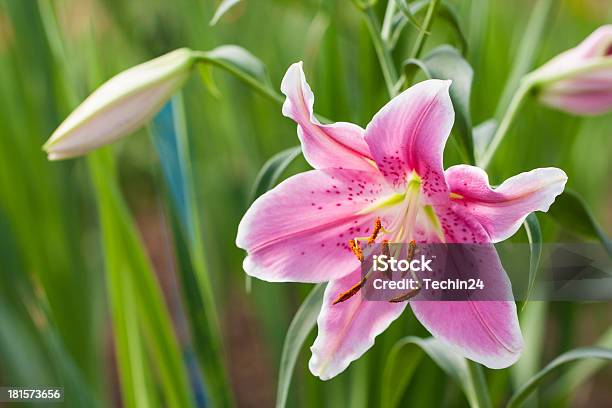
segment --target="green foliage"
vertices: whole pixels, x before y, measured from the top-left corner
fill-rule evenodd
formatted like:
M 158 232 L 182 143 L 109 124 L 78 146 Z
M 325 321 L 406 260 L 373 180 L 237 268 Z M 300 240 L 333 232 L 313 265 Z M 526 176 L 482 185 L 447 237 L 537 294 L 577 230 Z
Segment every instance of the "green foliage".
M 491 405 L 480 369 L 473 363 L 458 355 L 446 345 L 434 338 L 428 338 L 424 339 L 412 336 L 408 336 L 398 341 L 392 348 L 387 357 L 382 376 L 381 407 L 393 408 L 399 406 L 401 398 L 408 384 L 413 376 L 424 353 L 428 355 L 462 390 L 471 406 L 485 408 Z
M 582 235 L 588 238 L 599 240 L 612 258 L 612 243 L 605 233 L 603 229 L 594 218 L 583 199 L 581 199 L 575 192 L 566 189 L 555 201 L 549 212 L 552 217 L 565 228 L 569 231 L 576 234 Z
M 235 6 L 243 0 L 223 0 L 219 5 L 216 10 L 214 15 L 210 22 L 210 25 L 215 25 L 231 8 Z
M 535 375 L 514 394 L 506 406 L 509 408 L 520 407 L 523 401 L 541 385 L 545 379 L 562 366 L 569 363 L 585 359 L 599 359 L 612 360 L 612 350 L 604 348 L 589 347 L 575 349 L 562 354 L 556 358 Z
M 319 284 L 313 288 L 296 313 L 290 325 L 285 338 L 279 371 L 279 378 L 277 390 L 276 407 L 281 408 L 285 407 L 293 373 L 299 355 L 308 336 L 316 324 L 317 317 L 322 304 L 325 285 Z
M 107 278 L 107 287 L 116 340 L 118 364 L 121 377 L 122 395 L 125 406 L 133 407 L 166 405 L 170 407 L 186 407 L 192 405 L 192 397 L 188 387 L 186 371 L 167 308 L 153 271 L 113 177 L 116 173 L 109 151 L 101 151 L 90 156 L 89 165 L 97 197 L 103 240 Z M 162 403 L 158 400 L 151 382 L 153 371 L 157 376 L 162 388 Z
M 350 1 L 259 1 L 234 7 L 239 1 L 150 0 L 34 1 L 0 0 L 0 324 L 0 385 L 52 384 L 65 387 L 67 406 L 115 406 L 121 397 L 126 406 L 191 406 L 203 404 L 193 372 L 203 374 L 205 399 L 219 406 L 244 403 L 272 406 L 277 385 L 277 405 L 318 406 L 396 406 L 406 400 L 416 405 L 461 406 L 467 401 L 475 406 L 487 406 L 483 380 L 489 385 L 495 403 L 507 400 L 514 385 L 523 385 L 511 402 L 567 403 L 586 384 L 605 397 L 608 391 L 598 385 L 610 379 L 600 368 L 610 359 L 608 350 L 592 349 L 569 352 L 539 372 L 543 358 L 586 343 L 610 348 L 608 304 L 570 304 L 554 320 L 548 317 L 549 305 L 531 301 L 520 314 L 526 349 L 509 382 L 506 373 L 481 369 L 436 347 L 434 340 L 414 337 L 395 344 L 404 334 L 427 335 L 410 314 L 377 338 L 374 348 L 337 378 L 325 383 L 311 376 L 304 361 L 324 287 L 319 285 L 309 297 L 302 286 L 255 282 L 252 294 L 243 292 L 242 252 L 235 247 L 235 233 L 246 204 L 289 174 L 308 168 L 296 149 L 295 124 L 281 115 L 280 78 L 291 63 L 302 60 L 316 96 L 316 110 L 329 118 L 364 124 L 388 100 L 383 73 L 394 79 L 393 70 L 413 54 L 418 36 L 421 67 L 433 77 L 453 78 L 452 98 L 457 114 L 454 135 L 460 150 L 445 149 L 445 163 L 469 162 L 482 157 L 524 73 L 580 41 L 596 27 L 610 21 L 610 10 L 588 3 L 538 1 L 534 5 L 496 0 L 440 1 L 428 24 L 425 19 L 431 1 L 399 1 L 388 19 L 386 2 L 359 1 L 367 13 L 356 10 Z M 536 167 L 557 166 L 567 171 L 571 190 L 559 197 L 548 213 L 525 221 L 532 252 L 529 271 L 530 283 L 536 276 L 540 243 L 564 239 L 597 239 L 610 251 L 609 230 L 610 116 L 579 119 L 541 107 L 528 94 L 488 169 L 493 183 Z M 197 52 L 208 92 L 196 80 L 188 81 L 174 139 L 149 139 L 138 133 L 113 147 L 111 161 L 103 151 L 88 159 L 94 182 L 84 159 L 50 164 L 39 147 L 74 106 L 101 81 L 137 63 L 185 45 Z M 171 227 L 174 240 L 164 243 L 178 267 L 157 260 L 156 232 L 147 228 L 161 195 L 167 209 L 153 218 Z M 175 268 L 183 308 L 168 308 L 160 289 L 172 288 Z M 556 368 L 571 360 L 576 363 L 560 374 Z M 158 178 L 159 166 L 164 168 L 164 179 Z M 159 282 L 152 269 L 161 270 Z M 580 331 L 580 343 L 571 334 Z M 592 333 L 605 333 L 599 340 Z

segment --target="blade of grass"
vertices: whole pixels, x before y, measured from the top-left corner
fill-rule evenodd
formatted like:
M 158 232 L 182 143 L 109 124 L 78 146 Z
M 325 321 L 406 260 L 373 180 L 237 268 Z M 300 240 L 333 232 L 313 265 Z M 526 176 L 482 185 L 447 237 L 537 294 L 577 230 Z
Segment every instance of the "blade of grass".
M 292 321 L 286 335 L 282 353 L 277 391 L 276 408 L 284 408 L 286 405 L 289 389 L 295 366 L 300 352 L 307 337 L 314 327 L 323 299 L 325 285 L 319 284 L 315 286 L 299 308 Z
M 542 383 L 548 376 L 564 365 L 569 363 L 586 359 L 597 359 L 612 360 L 612 350 L 604 348 L 592 347 L 585 347 L 574 349 L 562 354 L 556 358 L 535 375 L 518 390 L 511 398 L 507 405 L 507 408 L 513 408 L 522 406 L 522 404 Z
M 192 406 L 185 369 L 182 363 L 182 358 L 163 297 L 143 248 L 132 219 L 122 199 L 115 179 L 116 173 L 110 151 L 102 150 L 89 155 L 88 163 L 97 198 L 100 216 L 109 284 L 108 289 L 112 305 L 119 351 L 118 355 L 122 376 L 122 387 L 125 403 L 130 406 L 148 406 L 150 394 L 146 389 L 146 376 L 149 371 L 149 363 L 153 363 L 160 381 L 166 406 L 179 408 Z M 144 356 L 138 344 L 144 341 L 151 356 Z M 129 289 L 129 293 L 122 292 Z
M 231 393 L 223 360 L 223 349 L 221 345 L 221 333 L 213 290 L 208 271 L 201 234 L 201 226 L 195 197 L 188 138 L 181 95 L 177 95 L 155 118 L 150 129 L 163 171 L 168 194 L 168 201 L 175 214 L 175 224 L 174 233 L 178 259 L 181 269 L 182 288 L 184 292 L 195 342 L 195 347 L 211 400 L 215 406 L 223 407 L 231 405 Z M 191 287 L 194 283 L 196 291 Z

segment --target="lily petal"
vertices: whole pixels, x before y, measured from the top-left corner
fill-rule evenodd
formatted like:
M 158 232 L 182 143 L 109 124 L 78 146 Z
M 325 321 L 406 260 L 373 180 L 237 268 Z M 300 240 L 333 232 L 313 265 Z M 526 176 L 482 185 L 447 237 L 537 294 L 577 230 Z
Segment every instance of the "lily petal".
M 442 280 L 446 278 L 453 279 L 459 277 L 463 279 L 480 278 L 485 282 L 487 293 L 486 300 L 474 301 L 412 301 L 411 306 L 418 320 L 436 337 L 447 343 L 464 356 L 492 368 L 502 368 L 511 365 L 519 358 L 523 343 L 514 302 L 507 300 L 512 299 L 511 283 L 502 266 L 494 246 L 488 243 L 490 239 L 486 230 L 467 208 L 451 200 L 445 205 L 435 206 L 436 215 L 444 235 L 444 243 L 459 243 L 482 244 L 477 253 L 479 266 L 470 269 L 471 276 L 455 275 L 464 273 L 469 268 L 460 267 L 455 270 L 442 269 L 437 273 L 442 273 L 446 276 L 435 276 L 436 271 L 430 273 L 432 279 Z M 432 230 L 425 231 L 432 235 L 426 238 L 426 242 L 438 242 Z M 453 265 L 461 265 L 458 261 Z
M 381 194 L 389 194 L 385 181 L 377 173 L 351 170 L 329 169 L 308 171 L 289 178 L 256 200 L 242 219 L 238 228 L 237 246 L 248 251 L 243 265 L 246 272 L 255 277 L 269 281 L 321 282 L 342 277 L 359 266 L 358 260 L 348 247 L 348 241 L 357 236 L 368 236 L 379 213 L 360 214 L 361 210 L 371 205 Z
M 326 288 L 322 308 L 318 318 L 318 335 L 311 349 L 312 356 L 309 362 L 309 367 L 312 373 L 324 380 L 328 380 L 345 370 L 351 362 L 357 359 L 373 346 L 375 337 L 386 329 L 394 320 L 398 318 L 406 307 L 406 303 L 393 303 L 381 301 L 366 301 L 360 293 L 347 300 L 334 305 L 333 301 L 342 293 L 346 291 L 361 279 L 361 270 L 358 268 L 350 274 L 340 279 L 331 281 Z
M 566 56 L 571 53 L 573 58 L 581 58 L 586 59 L 610 56 L 612 53 L 612 24 L 607 24 L 598 28 L 590 34 L 587 38 L 574 48 L 566 51 Z M 559 58 L 565 54 L 560 54 L 557 58 Z M 568 57 L 565 62 L 569 61 Z
M 462 355 L 487 367 L 497 369 L 508 367 L 517 361 L 523 348 L 523 341 L 519 326 L 515 303 L 510 301 L 412 301 L 411 306 L 416 317 L 434 336 L 457 350 Z M 505 272 L 501 271 L 505 277 Z
M 377 113 L 366 128 L 365 139 L 381 172 L 391 184 L 401 189 L 414 170 L 423 180 L 422 188 L 425 195 L 431 198 L 446 194 L 447 189 L 444 179 L 442 157 L 444 148 L 454 121 L 454 112 L 449 93 L 451 81 L 435 80 L 426 80 L 413 86 L 394 98 Z
M 316 169 L 337 168 L 354 169 L 368 171 L 373 171 L 375 168 L 371 160 L 370 150 L 363 137 L 364 131 L 361 127 L 351 123 L 341 122 L 325 125 L 321 124 L 313 114 L 314 96 L 309 85 L 306 81 L 301 62 L 290 65 L 281 83 L 281 92 L 287 96 L 282 109 L 283 115 L 292 119 L 298 123 L 298 135 L 300 139 L 304 156 L 309 163 Z
M 457 194 L 462 197 L 452 201 L 466 208 L 488 233 L 492 242 L 499 242 L 510 237 L 518 230 L 528 214 L 535 211 L 547 211 L 558 195 L 562 193 L 568 177 L 562 170 L 555 168 L 541 168 L 519 174 L 508 179 L 495 189 L 490 186 L 487 173 L 478 167 L 463 165 L 456 165 L 446 170 L 446 179 L 452 193 Z
M 83 155 L 94 149 L 113 142 L 135 131 L 144 125 L 154 114 L 158 112 L 176 90 L 180 88 L 190 75 L 194 62 L 192 50 L 181 48 L 129 69 L 120 73 L 105 83 L 88 97 L 79 107 L 74 110 L 54 132 L 44 146 L 50 160 L 60 160 Z

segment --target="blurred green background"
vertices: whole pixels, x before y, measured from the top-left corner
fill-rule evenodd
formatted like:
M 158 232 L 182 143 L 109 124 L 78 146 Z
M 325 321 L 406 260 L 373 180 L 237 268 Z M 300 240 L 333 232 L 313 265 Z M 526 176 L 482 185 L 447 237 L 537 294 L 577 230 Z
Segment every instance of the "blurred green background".
M 249 50 L 266 64 L 275 90 L 289 64 L 301 60 L 316 97 L 315 110 L 325 117 L 364 125 L 388 98 L 371 40 L 358 12 L 349 0 L 262 0 L 241 2 L 214 27 L 208 26 L 218 2 L 210 0 L 0 0 L 0 385 L 52 385 L 65 387 L 67 406 L 117 406 L 122 404 L 104 278 L 104 256 L 94 194 L 85 159 L 49 163 L 40 147 L 73 107 L 71 89 L 79 102 L 100 83 L 117 72 L 178 47 L 207 50 L 223 44 L 237 44 Z M 254 282 L 248 294 L 241 265 L 243 254 L 234 244 L 237 225 L 249 203 L 249 195 L 257 173 L 269 156 L 298 143 L 295 124 L 281 115 L 280 106 L 258 95 L 221 70 L 213 72 L 219 95 L 210 92 L 194 74 L 183 92 L 197 204 L 203 227 L 204 248 L 222 329 L 222 341 L 235 405 L 247 407 L 273 406 L 280 356 L 287 327 L 308 290 L 308 285 Z M 582 196 L 605 231 L 612 231 L 611 139 L 612 115 L 578 119 L 528 101 L 489 169 L 492 184 L 536 167 L 557 166 L 568 172 L 568 186 Z M 120 184 L 165 295 L 186 364 L 197 373 L 191 353 L 194 346 L 182 303 L 184 289 L 178 281 L 171 228 L 158 157 L 145 129 L 113 146 Z M 474 69 L 472 112 L 474 125 L 494 116 L 533 6 L 533 1 L 454 1 L 469 45 L 466 57 Z M 386 354 L 397 339 L 407 334 L 428 335 L 408 313 L 377 339 L 376 346 L 335 380 L 323 383 L 307 372 L 308 346 L 301 352 L 290 394 L 289 406 L 378 406 L 381 372 Z M 569 348 L 612 339 L 610 304 L 553 303 L 523 327 L 536 368 Z M 574 45 L 599 26 L 612 21 L 612 8 L 608 0 L 568 0 L 555 3 L 536 52 L 535 67 Z M 430 361 L 423 360 L 403 399 L 415 406 L 463 406 L 467 404 L 457 387 Z M 555 401 L 574 406 L 610 406 L 612 373 L 609 368 L 566 389 L 553 382 L 540 392 L 544 404 Z M 509 398 L 516 372 L 486 370 L 494 406 Z M 459 44 L 446 22 L 436 20 L 424 52 L 442 43 Z M 545 241 L 571 241 L 580 239 L 540 214 Z M 407 56 L 417 31 L 409 24 L 394 54 L 398 63 Z M 49 5 L 54 12 L 59 30 L 55 38 L 49 36 Z M 286 172 L 285 176 L 308 168 L 301 157 Z M 450 144 L 445 155 L 446 166 L 460 160 Z M 66 59 L 58 64 L 51 49 L 59 44 Z M 188 377 L 202 393 L 198 374 Z M 523 230 L 514 239 L 526 240 Z

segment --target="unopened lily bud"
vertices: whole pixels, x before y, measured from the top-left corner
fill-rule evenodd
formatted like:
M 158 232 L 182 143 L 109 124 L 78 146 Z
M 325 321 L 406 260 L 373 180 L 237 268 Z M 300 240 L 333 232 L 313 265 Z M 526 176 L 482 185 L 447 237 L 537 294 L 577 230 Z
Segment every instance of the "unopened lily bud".
M 95 91 L 63 121 L 44 146 L 50 160 L 57 160 L 76 157 L 126 136 L 140 128 L 157 113 L 177 89 L 181 87 L 189 76 L 195 59 L 190 49 L 181 48 L 122 72 L 110 79 Z
M 530 75 L 541 102 L 554 108 L 575 114 L 584 115 L 592 115 L 601 114 L 612 110 L 612 25 L 605 25 L 595 31 L 576 47 L 566 51 L 554 58 Z

